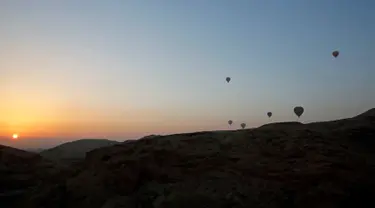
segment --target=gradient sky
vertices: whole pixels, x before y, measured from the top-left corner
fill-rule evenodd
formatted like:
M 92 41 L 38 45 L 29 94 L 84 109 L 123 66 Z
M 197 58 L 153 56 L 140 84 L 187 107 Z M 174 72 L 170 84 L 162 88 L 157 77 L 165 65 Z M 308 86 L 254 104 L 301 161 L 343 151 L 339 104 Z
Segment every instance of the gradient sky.
M 25 146 L 38 138 L 50 139 L 49 143 L 84 137 L 119 139 L 138 138 L 144 135 L 219 129 L 228 129 L 227 120 L 232 119 L 236 129 L 242 121 L 252 128 L 268 122 L 266 111 L 273 111 L 273 121 L 283 121 L 296 120 L 292 107 L 300 105 L 306 109 L 301 121 L 306 122 L 337 119 L 354 116 L 375 106 L 375 0 L 313 0 L 309 1 L 293 0 L 238 0 L 234 1 L 170 0 L 153 1 L 149 0 L 120 1 L 116 0 L 66 0 L 62 1 L 40 0 L 1 0 L 0 7 L 0 135 L 4 144 L 12 133 L 18 133 Z M 337 48 L 341 55 L 335 60 L 330 53 Z M 226 76 L 233 77 L 229 85 L 225 81 Z

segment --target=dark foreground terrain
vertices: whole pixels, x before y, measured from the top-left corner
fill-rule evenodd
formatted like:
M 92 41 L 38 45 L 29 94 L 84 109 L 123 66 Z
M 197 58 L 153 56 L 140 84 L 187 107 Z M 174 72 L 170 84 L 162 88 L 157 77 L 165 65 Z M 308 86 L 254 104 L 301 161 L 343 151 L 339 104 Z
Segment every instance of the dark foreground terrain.
M 9 207 L 36 208 L 60 207 L 79 208 L 193 208 L 235 207 L 258 208 L 262 207 L 273 208 L 291 208 L 295 207 L 314 208 L 375 207 L 375 108 L 357 117 L 336 121 L 306 124 L 294 123 L 269 124 L 252 130 L 213 132 L 203 132 L 163 136 L 155 136 L 91 151 L 79 165 L 65 169 L 54 167 L 36 155 L 12 159 L 11 153 L 6 153 L 10 148 L 0 148 L 1 191 L 10 190 L 26 190 L 18 196 L 18 204 Z M 10 198 L 3 195 L 0 201 Z

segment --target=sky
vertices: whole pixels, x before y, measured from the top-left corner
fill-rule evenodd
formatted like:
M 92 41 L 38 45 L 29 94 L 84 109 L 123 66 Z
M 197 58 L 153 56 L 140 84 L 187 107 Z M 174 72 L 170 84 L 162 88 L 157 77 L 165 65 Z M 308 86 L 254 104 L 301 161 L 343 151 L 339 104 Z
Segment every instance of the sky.
M 295 121 L 294 106 L 302 106 L 306 109 L 299 121 L 306 122 L 331 120 L 354 116 L 375 106 L 375 61 L 374 57 L 375 41 L 375 2 L 370 0 L 318 0 L 312 1 L 290 0 L 285 1 L 273 0 L 215 0 L 210 1 L 194 0 L 185 1 L 179 0 L 131 0 L 127 1 L 111 0 L 54 1 L 46 0 L 1 0 L 0 5 L 0 116 L 0 143 L 22 146 L 43 146 L 80 138 L 104 138 L 120 140 L 133 139 L 152 134 L 166 134 L 207 130 L 228 129 L 227 120 L 233 120 L 232 129 L 239 128 L 244 121 L 250 129 L 269 122 L 266 112 L 273 111 L 272 122 Z M 20 135 L 17 143 L 9 139 L 14 132 Z M 336 59 L 330 54 L 335 50 L 339 50 L 340 54 Z M 226 76 L 231 77 L 231 82 L 225 83 Z

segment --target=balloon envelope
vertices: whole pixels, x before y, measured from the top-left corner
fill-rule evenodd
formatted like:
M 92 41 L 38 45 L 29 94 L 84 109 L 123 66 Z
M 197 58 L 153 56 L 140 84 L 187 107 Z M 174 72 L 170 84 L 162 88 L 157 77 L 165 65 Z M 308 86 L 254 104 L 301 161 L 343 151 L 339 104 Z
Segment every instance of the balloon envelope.
M 268 112 L 267 115 L 269 117 L 273 116 L 272 115 L 272 112 Z
M 245 123 L 241 123 L 242 130 L 243 129 L 247 126 L 246 125 Z
M 304 110 L 304 108 L 300 106 L 298 106 L 294 108 L 294 113 L 299 117 L 303 114 Z
M 339 51 L 333 51 L 332 54 L 335 58 L 338 57 L 339 53 Z
M 229 77 L 227 77 L 226 80 L 228 83 L 230 82 L 231 78 Z
M 230 125 L 232 125 L 233 121 L 231 120 L 229 120 L 228 123 Z

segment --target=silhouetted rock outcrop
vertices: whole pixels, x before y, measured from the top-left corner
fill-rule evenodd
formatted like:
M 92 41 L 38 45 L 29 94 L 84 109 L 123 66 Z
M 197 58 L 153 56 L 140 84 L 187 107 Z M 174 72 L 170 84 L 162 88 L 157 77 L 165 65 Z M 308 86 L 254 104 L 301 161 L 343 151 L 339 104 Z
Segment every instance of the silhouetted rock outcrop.
M 43 183 L 49 184 L 58 181 L 58 176 L 62 173 L 64 169 L 62 169 L 51 162 L 43 159 L 40 155 L 9 147 L 0 145 L 0 207 L 16 207 L 16 205 L 25 195 L 27 193 Z
M 270 124 L 261 128 L 248 130 L 217 132 L 203 132 L 155 137 L 98 149 L 89 152 L 81 169 L 73 176 L 67 178 L 65 184 L 58 189 L 53 189 L 46 186 L 40 190 L 38 198 L 30 198 L 24 207 L 54 207 L 57 203 L 63 207 L 112 208 L 117 207 L 142 207 L 146 208 L 193 207 L 249 207 L 286 208 L 301 207 L 305 208 L 346 207 L 374 207 L 375 187 L 375 153 L 374 148 L 375 130 L 374 109 L 354 118 L 329 122 L 290 125 Z

